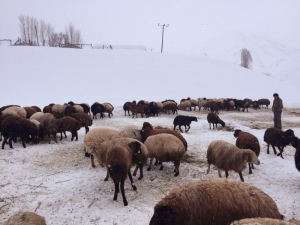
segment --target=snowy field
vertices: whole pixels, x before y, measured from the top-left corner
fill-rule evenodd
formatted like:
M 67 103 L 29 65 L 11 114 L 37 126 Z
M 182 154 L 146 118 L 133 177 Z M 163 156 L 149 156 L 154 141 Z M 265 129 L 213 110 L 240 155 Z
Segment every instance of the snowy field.
M 248 175 L 248 168 L 243 171 L 245 182 L 260 188 L 274 199 L 280 211 L 287 220 L 292 218 L 300 220 L 299 210 L 299 183 L 300 173 L 296 170 L 294 160 L 295 149 L 288 145 L 283 152 L 284 159 L 275 156 L 272 150 L 267 154 L 263 136 L 266 129 L 273 126 L 273 115 L 270 108 L 255 110 L 249 108 L 249 112 L 221 111 L 219 116 L 227 125 L 211 131 L 206 119 L 208 111 L 197 111 L 193 112 L 179 111 L 182 115 L 192 115 L 198 117 L 198 122 L 192 122 L 190 131 L 183 134 L 188 144 L 188 150 L 182 160 L 179 177 L 174 177 L 172 163 L 165 163 L 163 172 L 154 166 L 151 171 L 144 171 L 144 178 L 140 181 L 134 178 L 138 190 L 133 192 L 128 179 L 125 184 L 125 192 L 129 205 L 125 208 L 120 194 L 117 201 L 113 201 L 114 186 L 111 180 L 104 182 L 106 170 L 97 164 L 92 169 L 89 158 L 84 157 L 83 147 L 84 129 L 79 130 L 79 140 L 71 142 L 69 132 L 68 137 L 57 144 L 48 144 L 46 140 L 37 145 L 29 144 L 24 149 L 19 142 L 13 144 L 14 149 L 10 149 L 7 145 L 0 152 L 0 225 L 17 211 L 35 211 L 46 218 L 47 224 L 98 224 L 105 225 L 128 224 L 149 224 L 155 204 L 177 186 L 188 180 L 206 179 L 219 176 L 215 168 L 207 174 L 206 150 L 211 141 L 219 139 L 235 144 L 233 129 L 239 129 L 252 133 L 258 138 L 261 148 L 260 158 L 261 164 L 255 167 L 252 174 Z M 0 106 L 15 104 L 23 106 L 37 105 L 42 108 L 52 102 L 61 104 L 72 101 L 79 103 L 109 102 L 115 107 L 113 118 L 95 119 L 92 127 L 106 126 L 121 129 L 128 126 L 135 126 L 140 129 L 145 121 L 152 124 L 172 128 L 174 115 L 161 114 L 157 117 L 145 118 L 132 118 L 124 115 L 122 107 L 125 102 L 135 100 L 162 101 L 166 99 L 173 99 L 179 103 L 181 98 L 218 97 L 226 97 L 242 99 L 247 97 L 252 99 L 267 98 L 272 101 L 273 92 L 278 92 L 283 101 L 284 107 L 282 118 L 283 129 L 293 129 L 296 136 L 300 136 L 300 97 L 296 88 L 271 77 L 224 62 L 203 57 L 198 57 L 153 53 L 145 51 L 83 50 L 27 47 L 2 47 L 0 49 L 0 73 L 4 78 L 0 84 L 1 95 Z M 240 180 L 238 174 L 230 172 L 229 179 Z

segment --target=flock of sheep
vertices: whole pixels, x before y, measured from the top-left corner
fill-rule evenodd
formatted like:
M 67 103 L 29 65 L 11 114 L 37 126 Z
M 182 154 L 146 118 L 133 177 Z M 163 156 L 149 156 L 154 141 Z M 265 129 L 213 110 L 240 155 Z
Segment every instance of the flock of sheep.
M 164 162 L 174 162 L 174 176 L 178 176 L 181 159 L 188 149 L 188 144 L 185 138 L 177 131 L 176 126 L 182 132 L 181 126 L 185 126 L 185 132 L 188 132 L 192 121 L 198 122 L 196 117 L 178 115 L 174 118 L 173 129 L 158 126 L 154 127 L 148 122 L 144 122 L 141 130 L 134 128 L 127 128 L 120 131 L 113 128 L 98 127 L 88 130 L 99 112 L 100 118 L 104 118 L 106 112 L 109 118 L 113 115 L 114 107 L 109 103 L 95 103 L 90 107 L 87 103 L 77 104 L 70 102 L 66 105 L 50 104 L 42 109 L 36 106 L 28 107 L 22 107 L 13 105 L 0 107 L 0 120 L 1 136 L 3 136 L 2 149 L 8 144 L 12 148 L 12 141 L 16 141 L 19 136 L 24 147 L 31 141 L 36 144 L 43 138 L 48 137 L 50 143 L 52 139 L 57 142 L 56 134 L 66 135 L 66 131 L 71 132 L 72 136 L 71 141 L 78 139 L 78 131 L 81 127 L 85 127 L 86 131 L 84 138 L 84 153 L 91 158 L 91 166 L 95 167 L 95 157 L 101 167 L 106 166 L 107 174 L 104 180 L 112 179 L 115 185 L 113 200 L 117 200 L 118 194 L 121 191 L 124 206 L 128 205 L 124 189 L 124 181 L 129 177 L 133 191 L 137 189 L 132 178 L 139 171 L 139 180 L 143 179 L 143 168 L 149 157 L 148 172 L 155 158 L 155 165 L 159 164 L 162 171 Z M 228 179 L 220 178 L 187 182 L 173 190 L 154 206 L 154 214 L 149 225 L 164 224 L 168 225 L 176 224 L 300 224 L 299 221 L 284 221 L 273 199 L 259 189 L 243 182 L 242 172 L 249 163 L 249 173 L 252 173 L 253 164 L 259 165 L 260 146 L 257 138 L 250 133 L 235 129 L 236 145 L 220 140 L 211 141 L 207 150 L 208 174 L 211 165 L 215 165 L 218 170 L 219 177 L 221 177 L 221 169 L 225 171 L 226 178 L 230 170 L 237 172 L 242 182 Z M 174 114 L 179 110 L 191 110 L 197 107 L 210 110 L 207 116 L 209 128 L 219 125 L 225 126 L 225 122 L 220 119 L 218 115 L 219 110 L 238 110 L 261 106 L 269 107 L 270 101 L 266 99 L 255 101 L 248 99 L 241 100 L 229 99 L 208 100 L 202 97 L 196 100 L 183 98 L 179 105 L 173 100 L 168 100 L 161 102 L 149 102 L 144 100 L 137 102 L 126 102 L 123 107 L 124 111 L 133 117 L 139 114 L 149 116 L 157 116 L 161 113 Z M 270 128 L 265 131 L 264 140 L 268 145 L 272 146 L 274 153 L 283 158 L 283 150 L 286 145 L 291 144 L 296 148 L 295 161 L 296 167 L 300 172 L 300 142 L 292 130 L 283 131 L 275 128 Z M 46 224 L 44 218 L 30 212 L 22 212 L 9 219 L 5 224 Z M 132 165 L 136 165 L 133 174 L 130 173 Z M 279 148 L 279 153 L 276 152 L 275 147 Z M 241 203 L 238 199 L 245 199 Z

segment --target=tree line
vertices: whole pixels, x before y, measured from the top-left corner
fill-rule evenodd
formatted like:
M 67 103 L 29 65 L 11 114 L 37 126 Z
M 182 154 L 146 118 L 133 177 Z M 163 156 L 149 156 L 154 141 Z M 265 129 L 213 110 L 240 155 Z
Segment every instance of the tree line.
M 67 26 L 65 26 L 65 32 L 55 32 L 54 28 L 51 24 L 46 22 L 42 20 L 38 21 L 36 18 L 32 17 L 26 16 L 22 14 L 18 17 L 19 21 L 19 25 L 21 38 L 23 42 L 33 44 L 38 44 L 41 42 L 44 47 L 47 43 L 51 47 L 55 47 L 63 45 L 74 44 L 82 44 L 83 40 L 81 36 L 81 32 L 75 28 L 75 26 L 71 23 Z

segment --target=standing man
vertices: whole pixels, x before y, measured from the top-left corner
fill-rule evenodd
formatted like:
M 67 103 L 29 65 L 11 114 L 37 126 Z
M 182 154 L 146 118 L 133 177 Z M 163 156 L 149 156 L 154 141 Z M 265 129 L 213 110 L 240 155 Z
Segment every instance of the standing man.
M 274 93 L 273 95 L 274 99 L 273 101 L 272 110 L 274 114 L 274 127 L 280 129 L 282 128 L 281 121 L 281 115 L 283 107 L 282 99 L 281 99 L 277 93 Z

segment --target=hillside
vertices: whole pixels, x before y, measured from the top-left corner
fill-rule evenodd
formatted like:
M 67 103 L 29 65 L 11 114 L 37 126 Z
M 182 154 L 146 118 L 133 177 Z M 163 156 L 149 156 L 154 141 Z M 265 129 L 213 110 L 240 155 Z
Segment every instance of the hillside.
M 42 107 L 52 102 L 57 103 L 64 103 L 70 101 L 92 103 L 96 101 L 103 102 L 108 101 L 115 105 L 122 105 L 125 101 L 142 99 L 160 101 L 167 99 L 174 99 L 178 101 L 183 98 L 189 97 L 194 98 L 202 97 L 211 98 L 217 97 L 238 98 L 250 98 L 254 100 L 261 98 L 267 98 L 272 99 L 273 92 L 278 92 L 284 101 L 285 106 L 292 107 L 300 105 L 300 97 L 296 89 L 278 80 L 241 67 L 237 65 L 206 57 L 191 56 L 155 53 L 150 51 L 86 49 L 81 50 L 75 49 L 66 49 L 42 47 L 11 47 L 1 46 L 0 51 L 0 73 L 6 78 L 1 80 L 0 88 L 3 93 L 7 93 L 5 97 L 0 99 L 0 105 L 17 104 L 24 106 L 29 105 L 37 105 Z

